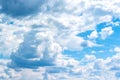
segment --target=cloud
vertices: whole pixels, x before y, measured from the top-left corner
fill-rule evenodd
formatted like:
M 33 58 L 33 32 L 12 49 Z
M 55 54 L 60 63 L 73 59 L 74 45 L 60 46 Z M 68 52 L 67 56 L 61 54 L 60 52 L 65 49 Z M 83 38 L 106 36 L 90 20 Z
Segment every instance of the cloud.
M 0 79 L 2 80 L 6 80 L 19 79 L 18 77 L 20 77 L 20 74 L 16 74 L 18 73 L 13 69 L 9 68 L 7 65 L 8 62 L 10 62 L 10 60 L 4 59 L 0 59 L 0 74 L 1 72 Z
M 12 61 L 11 66 L 22 67 L 29 67 L 29 68 L 41 66 L 51 66 L 56 64 L 55 61 L 56 63 L 56 59 L 58 59 L 58 56 L 62 53 L 62 49 L 60 45 L 54 41 L 53 36 L 53 32 L 49 31 L 47 31 L 39 32 L 39 30 L 34 28 L 33 30 L 33 28 L 23 37 L 25 37 L 23 41 L 19 46 L 18 50 L 15 52 L 11 54 L 11 57 Z
M 34 0 L 36 1 L 32 0 L 25 0 L 27 1 L 21 0 L 11 0 L 7 1 L 5 0 L 1 0 L 1 8 L 2 6 L 1 12 L 12 16 L 14 17 L 18 17 L 25 16 L 35 13 L 37 13 L 42 5 L 45 1 L 46 0 Z
M 94 39 L 98 38 L 98 34 L 97 31 L 93 31 L 88 37 L 88 38 L 93 39 Z
M 26 80 L 31 79 L 29 80 L 38 79 L 42 79 L 40 80 L 47 79 L 56 79 L 58 80 L 63 79 L 70 80 L 71 78 L 74 79 L 83 79 L 87 80 L 91 79 L 94 80 L 103 78 L 102 79 L 102 80 L 111 79 L 115 80 L 119 79 L 119 70 L 118 72 L 119 66 L 117 65 L 119 62 L 119 55 L 116 55 L 110 58 L 104 59 L 106 60 L 102 59 L 97 59 L 95 56 L 91 55 L 86 55 L 85 58 L 84 58 L 79 62 L 75 60 L 70 58 L 66 58 L 66 62 L 64 57 L 63 61 L 64 59 L 64 61 L 61 62 L 64 63 L 58 66 L 44 67 L 43 67 L 35 69 L 31 69 L 25 68 L 27 69 L 22 68 L 24 69 L 11 68 L 7 66 L 6 66 L 9 61 L 5 60 L 0 60 L 0 67 L 1 65 L 0 71 L 2 75 L 0 75 L 0 79 L 4 79 L 2 80 L 9 79 L 9 80 L 16 79 L 20 80 L 22 79 Z M 114 68 L 117 67 L 116 69 Z M 71 62 L 71 66 L 70 64 Z M 63 65 L 64 64 L 66 65 Z M 32 74 L 29 74 L 30 73 Z
M 114 31 L 113 32 L 112 27 L 105 27 L 107 28 L 103 28 L 100 33 L 101 37 L 102 40 L 103 38 L 103 40 L 107 38 L 108 36 L 112 35 Z
M 114 50 L 116 53 L 120 53 L 120 47 L 115 47 Z
M 0 16 L 0 45 L 1 43 L 0 50 L 0 54 L 7 56 L 10 61 L 5 64 L 5 58 L 2 63 L 1 61 L 0 67 L 1 65 L 0 72 L 3 75 L 0 75 L 0 79 L 7 80 L 41 80 L 45 79 L 50 80 L 64 80 L 62 79 L 69 80 L 73 79 L 78 80 L 101 80 L 99 79 L 106 80 L 115 80 L 120 77 L 119 76 L 119 72 L 113 71 L 111 69 L 119 68 L 118 63 L 119 65 L 119 58 L 118 54 L 112 57 L 105 59 L 97 59 L 95 56 L 91 55 L 87 55 L 81 60 L 75 60 L 74 58 L 68 57 L 70 55 L 65 55 L 61 53 L 66 49 L 69 50 L 81 50 L 87 47 L 94 47 L 99 46 L 96 42 L 91 40 L 92 39 L 100 38 L 99 37 L 100 34 L 101 39 L 105 39 L 109 36 L 113 34 L 113 32 L 112 27 L 107 27 L 102 29 L 100 33 L 96 32 L 96 25 L 102 22 L 111 22 L 112 18 L 118 14 L 117 17 L 119 17 L 119 6 L 114 4 L 119 0 L 115 1 L 98 1 L 92 0 L 91 1 L 83 0 L 85 1 L 79 0 L 74 1 L 70 0 L 55 0 L 57 1 L 52 0 L 46 3 L 42 0 L 35 0 L 37 1 L 29 0 L 24 1 L 22 0 L 8 0 L 10 1 L 1 0 L 1 4 L 2 8 L 1 10 L 3 14 L 1 15 Z M 94 30 L 88 37 L 90 40 L 86 40 L 82 37 L 77 36 L 77 34 L 88 31 L 90 30 Z M 17 19 L 11 18 L 13 17 L 17 17 L 30 16 L 35 13 L 39 13 L 31 17 L 27 17 L 20 20 L 21 19 Z M 12 17 L 8 17 L 7 15 L 13 16 Z M 115 51 L 120 51 L 117 49 L 115 49 Z M 43 11 L 40 11 L 42 7 Z M 23 6 L 20 5 L 22 4 Z
M 8 58 L 11 54 L 12 52 L 16 51 L 19 45 L 22 41 L 23 36 L 22 35 L 24 33 L 22 33 L 19 35 L 18 33 L 16 37 L 16 34 L 13 34 L 20 31 L 25 32 L 27 32 L 23 29 L 25 28 L 19 28 L 19 29 L 15 26 L 13 26 L 5 24 L 0 24 L 1 28 L 0 37 L 1 37 L 0 40 L 0 44 L 2 44 L 2 46 L 0 48 L 0 54 L 4 55 L 3 56 Z

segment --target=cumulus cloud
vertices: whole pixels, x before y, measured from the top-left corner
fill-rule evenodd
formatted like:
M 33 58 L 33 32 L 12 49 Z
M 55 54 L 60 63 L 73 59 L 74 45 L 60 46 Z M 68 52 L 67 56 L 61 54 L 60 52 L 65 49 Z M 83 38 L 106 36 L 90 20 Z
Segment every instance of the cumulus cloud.
M 62 49 L 60 45 L 55 42 L 52 35 L 53 35 L 53 33 L 49 31 L 45 31 L 39 32 L 39 29 L 32 29 L 27 33 L 26 33 L 23 43 L 21 43 L 17 51 L 13 53 L 12 53 L 11 57 L 12 61 L 12 66 L 15 65 L 19 67 L 32 67 L 36 66 L 34 67 L 41 66 L 48 66 L 55 65 L 55 62 L 57 58 L 58 60 L 58 56 L 62 53 Z
M 120 2 L 117 0 L 111 1 L 107 0 L 109 1 L 100 0 L 102 1 L 94 0 L 89 1 L 85 0 L 78 0 L 74 1 L 70 0 L 55 0 L 57 1 L 52 0 L 46 3 L 45 2 L 44 0 L 25 0 L 27 1 L 19 0 L 10 0 L 8 1 L 4 0 L 0 0 L 1 8 L 2 15 L 0 15 L 0 45 L 1 43 L 0 50 L 0 54 L 7 56 L 8 56 L 9 60 L 10 60 L 9 64 L 3 64 L 5 60 L 5 59 L 1 62 L 0 67 L 1 65 L 0 72 L 3 75 L 0 75 L 0 79 L 7 80 L 45 80 L 43 79 L 52 80 L 69 80 L 73 79 L 78 80 L 101 80 L 99 79 L 106 80 L 111 80 L 109 79 L 115 80 L 120 77 L 119 76 L 119 72 L 113 71 L 111 70 L 116 68 L 119 69 L 119 58 L 118 54 L 112 57 L 105 59 L 97 59 L 95 56 L 91 55 L 87 55 L 81 60 L 76 60 L 72 58 L 67 55 L 62 54 L 63 51 L 67 49 L 68 50 L 81 50 L 87 47 L 90 47 L 99 46 L 98 44 L 92 41 L 92 39 L 94 39 L 99 38 L 98 33 L 96 30 L 96 25 L 102 22 L 109 22 L 111 21 L 113 16 L 116 16 L 116 13 L 119 17 L 119 6 L 115 4 Z M 105 27 L 107 28 L 103 28 L 99 34 L 101 38 L 101 39 L 105 39 L 109 36 L 113 34 L 113 32 L 112 27 Z M 83 38 L 76 35 L 82 32 L 88 31 L 89 30 L 95 30 L 88 36 L 87 37 L 91 40 L 86 40 Z M 35 13 L 39 13 L 31 18 L 32 17 L 26 17 L 20 20 L 11 18 L 14 17 L 28 16 L 33 14 Z M 119 51 L 118 47 L 117 49 L 116 47 L 115 52 Z M 11 17 L 8 17 L 7 15 L 13 16 Z M 43 9 L 43 11 L 40 10 Z M 32 73 L 30 74 L 27 73 Z
M 12 68 L 7 67 L 6 64 L 8 61 L 5 62 L 5 60 L 1 60 L 0 63 L 1 68 L 0 71 L 2 75 L 0 75 L 0 79 L 4 79 L 2 80 L 8 79 L 10 80 L 15 79 L 22 80 L 22 79 L 26 80 L 31 79 L 29 80 L 37 79 L 35 80 L 39 79 L 43 80 L 44 79 L 50 80 L 51 79 L 56 79 L 60 80 L 63 79 L 70 80 L 71 78 L 74 79 L 79 79 L 77 80 L 82 79 L 88 80 L 90 79 L 94 80 L 98 79 L 98 80 L 102 78 L 102 80 L 110 79 L 115 80 L 119 79 L 119 66 L 117 65 L 119 62 L 119 57 L 120 56 L 116 55 L 113 57 L 105 59 L 107 60 L 101 59 L 97 59 L 95 56 L 91 55 L 86 55 L 88 56 L 84 56 L 86 57 L 82 59 L 79 63 L 72 59 L 70 61 L 70 57 L 68 63 L 65 65 L 62 64 L 61 66 L 42 67 L 41 68 L 33 69 L 23 69 L 17 70 L 17 69 L 15 70 Z M 69 63 L 72 63 L 72 66 L 69 66 Z M 32 74 L 27 74 L 30 73 Z M 64 61 L 63 63 L 65 63 Z M 66 61 L 67 63 L 67 60 Z
M 107 28 L 103 28 L 100 33 L 101 37 L 102 40 L 103 38 L 103 40 L 107 38 L 108 36 L 112 35 L 114 31 L 113 32 L 112 27 L 105 27 Z
M 97 31 L 93 31 L 88 37 L 91 39 L 95 39 L 98 38 L 98 34 Z
M 120 47 L 115 47 L 114 50 L 116 53 L 120 53 Z
M 2 46 L 0 48 L 0 55 L 1 53 L 4 57 L 8 57 L 12 54 L 10 53 L 16 51 L 19 45 L 23 40 L 22 41 L 23 37 L 22 35 L 25 31 L 26 32 L 25 28 L 17 28 L 17 26 L 14 27 L 14 26 L 4 24 L 0 24 L 0 30 L 1 28 L 0 35 L 1 38 L 0 39 L 0 44 L 2 44 Z M 16 34 L 16 32 L 20 32 L 20 31 L 24 32 L 20 34 Z

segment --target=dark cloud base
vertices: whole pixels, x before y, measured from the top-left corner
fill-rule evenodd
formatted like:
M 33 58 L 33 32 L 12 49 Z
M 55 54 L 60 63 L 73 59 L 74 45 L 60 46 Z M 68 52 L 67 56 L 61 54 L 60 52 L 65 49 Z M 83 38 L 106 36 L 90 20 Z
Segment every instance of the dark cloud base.
M 30 60 L 22 58 L 14 54 L 12 54 L 11 56 L 12 62 L 8 65 L 11 67 L 25 68 L 34 68 L 48 66 L 52 66 L 55 64 L 53 63 L 52 63 L 46 60 Z
M 0 0 L 1 6 L 2 6 L 1 13 L 4 13 L 13 17 L 20 17 L 27 16 L 28 15 L 37 13 L 40 9 L 41 5 L 46 1 L 44 0 L 24 0 L 26 1 L 22 0 Z

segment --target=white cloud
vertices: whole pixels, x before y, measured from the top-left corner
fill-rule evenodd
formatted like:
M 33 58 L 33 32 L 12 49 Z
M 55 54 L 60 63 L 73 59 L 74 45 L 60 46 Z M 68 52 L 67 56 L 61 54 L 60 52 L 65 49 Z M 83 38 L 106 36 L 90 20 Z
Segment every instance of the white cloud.
M 120 53 L 120 47 L 115 47 L 114 50 L 116 53 Z
M 88 38 L 93 39 L 94 39 L 98 38 L 98 34 L 97 31 L 93 31 L 88 37 Z
M 89 80 L 94 79 L 92 80 L 100 79 L 104 80 L 109 79 L 115 80 L 119 79 L 119 78 L 118 74 L 119 76 L 118 70 L 120 67 L 118 64 L 119 64 L 119 56 L 117 55 L 113 56 L 115 57 L 108 58 L 104 60 L 105 59 L 97 59 L 95 56 L 91 55 L 86 55 L 85 58 L 80 61 L 80 65 L 78 61 L 74 61 L 76 60 L 69 58 L 65 60 L 67 61 L 63 61 L 61 62 L 65 64 L 61 64 L 57 66 L 46 67 L 42 67 L 35 69 L 20 69 L 20 70 L 16 68 L 16 70 L 13 69 L 6 66 L 5 60 L 2 60 L 1 64 L 0 62 L 0 66 L 2 66 L 0 70 L 0 71 L 2 75 L 0 75 L 0 80 L 2 76 L 3 78 L 3 80 L 8 79 L 10 80 L 15 79 L 22 80 L 20 79 L 29 80 L 27 79 L 31 80 L 36 79 L 36 80 L 38 79 L 42 80 L 45 79 L 52 80 L 56 79 L 59 80 L 64 79 L 68 80 L 75 79 L 79 80 L 80 79 Z
M 0 54 L 7 56 L 11 55 L 12 63 L 7 68 L 7 64 L 2 64 L 4 63 L 3 61 L 1 65 L 0 71 L 2 75 L 0 75 L 0 79 L 7 80 L 33 80 L 37 79 L 41 80 L 45 78 L 49 80 L 60 80 L 62 79 L 69 80 L 73 79 L 78 80 L 98 80 L 96 79 L 108 80 L 113 79 L 111 80 L 116 80 L 119 73 L 114 72 L 109 70 L 116 67 L 112 65 L 116 65 L 118 68 L 119 60 L 119 56 L 114 57 L 106 59 L 107 60 L 99 60 L 94 56 L 90 56 L 88 55 L 81 61 L 76 60 L 70 57 L 69 58 L 62 54 L 61 54 L 64 49 L 73 50 L 80 50 L 84 48 L 84 47 L 88 47 L 99 46 L 98 44 L 88 40 L 85 40 L 81 37 L 75 36 L 79 33 L 84 32 L 88 30 L 94 30 L 89 36 L 90 39 L 93 39 L 98 38 L 98 33 L 97 33 L 96 29 L 96 25 L 102 22 L 107 22 L 111 21 L 112 17 L 117 15 L 118 18 L 120 14 L 119 5 L 115 5 L 120 3 L 119 2 L 118 0 L 111 1 L 111 0 L 106 1 L 104 0 L 90 0 L 92 1 L 84 0 L 78 0 L 74 1 L 70 0 L 63 1 L 65 0 L 57 0 L 55 1 L 53 0 L 46 3 L 42 6 L 43 10 L 38 11 L 38 14 L 30 16 L 30 15 L 20 19 L 13 19 L 12 17 L 8 17 L 8 15 L 3 15 L 5 14 L 0 15 L 0 44 L 1 42 L 0 50 Z M 102 39 L 106 39 L 108 36 L 112 35 L 114 31 L 113 32 L 112 27 L 107 27 L 102 29 L 102 30 L 99 34 L 100 34 Z M 9 9 L 10 13 L 9 14 L 16 16 L 11 10 L 14 10 L 14 5 L 6 5 L 11 7 L 13 8 Z M 119 51 L 118 47 L 114 50 L 119 53 Z M 40 68 L 36 69 L 36 66 L 43 66 Z M 25 5 L 30 8 L 32 8 L 30 3 L 30 7 L 28 5 Z M 14 23 L 12 24 L 7 24 L 12 21 Z M 85 65 L 82 65 L 78 63 L 85 63 Z M 20 5 L 15 9 L 19 10 L 21 9 L 18 9 Z M 8 70 L 9 74 L 4 71 Z M 53 65 L 48 67 L 45 67 L 49 65 Z M 49 73 L 52 72 L 52 71 L 57 73 Z M 35 4 L 39 5 L 39 4 L 35 2 Z M 25 66 L 27 69 L 24 68 Z M 60 71 L 63 70 L 63 72 Z M 32 74 L 27 74 L 30 73 Z
M 113 34 L 114 32 L 112 29 L 112 27 L 106 27 L 102 29 L 100 33 L 101 37 L 102 40 L 103 38 L 103 40 L 107 38 L 109 36 Z
M 1 38 L 0 39 L 0 44 L 3 46 L 0 46 L 0 53 L 4 54 L 2 55 L 4 56 L 8 56 L 9 57 L 11 53 L 12 52 L 16 51 L 19 45 L 22 41 L 23 37 L 23 35 L 22 34 L 24 33 L 17 34 L 15 34 L 21 32 L 19 31 L 26 32 L 25 29 L 27 28 L 17 28 L 16 26 L 12 26 L 8 25 L 0 24 L 1 30 L 0 34 Z

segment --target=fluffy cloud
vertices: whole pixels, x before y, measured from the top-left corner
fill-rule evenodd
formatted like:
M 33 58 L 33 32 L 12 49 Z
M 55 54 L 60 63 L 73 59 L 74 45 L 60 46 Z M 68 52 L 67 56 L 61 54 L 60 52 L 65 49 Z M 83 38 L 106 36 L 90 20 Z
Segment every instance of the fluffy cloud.
M 71 80 L 71 78 L 73 79 L 77 79 L 77 80 L 81 79 L 88 80 L 92 80 L 90 79 L 94 80 L 98 79 L 98 80 L 102 79 L 103 80 L 110 79 L 115 80 L 119 79 L 119 72 L 120 66 L 116 64 L 119 64 L 119 55 L 116 55 L 110 58 L 104 59 L 106 60 L 102 59 L 97 59 L 95 56 L 91 55 L 87 55 L 86 57 L 85 55 L 85 59 L 84 57 L 80 62 L 76 62 L 74 59 L 70 59 L 69 57 L 69 61 L 66 59 L 67 64 L 65 65 L 61 64 L 63 65 L 59 66 L 61 65 L 57 66 L 46 67 L 42 67 L 35 69 L 28 69 L 10 68 L 6 66 L 7 62 L 10 62 L 6 60 L 1 60 L 0 63 L 0 67 L 1 65 L 0 71 L 2 75 L 0 75 L 0 79 L 6 80 L 4 79 L 10 80 L 15 79 L 22 80 L 22 79 L 26 80 L 30 79 L 31 80 L 35 79 L 35 80 L 39 79 L 41 80 L 45 79 L 50 80 L 56 79 L 54 80 L 58 79 L 59 80 L 64 79 Z M 71 65 L 68 64 L 72 63 L 71 64 Z M 65 63 L 64 61 L 63 63 Z M 32 74 L 29 74 L 30 73 Z
M 49 31 L 45 31 L 39 32 L 39 29 L 33 28 L 35 29 L 31 29 L 25 36 L 23 43 L 21 43 L 17 51 L 13 53 L 12 52 L 11 58 L 13 62 L 12 61 L 12 66 L 15 65 L 17 65 L 19 67 L 32 67 L 43 66 L 47 66 L 54 65 L 56 60 L 57 58 L 58 60 L 58 56 L 62 53 L 62 49 L 60 45 L 55 42 L 53 38 L 53 32 Z
M 98 34 L 97 31 L 93 31 L 88 37 L 91 39 L 93 39 L 98 38 Z
M 120 53 L 120 47 L 115 47 L 114 50 L 116 53 Z
M 66 49 L 69 50 L 81 50 L 87 47 L 100 46 L 94 41 L 92 41 L 92 39 L 99 38 L 96 29 L 96 25 L 102 22 L 109 22 L 113 19 L 111 18 L 116 16 L 116 13 L 118 18 L 119 16 L 119 5 L 115 5 L 120 2 L 118 0 L 112 1 L 96 0 L 87 1 L 89 0 L 79 0 L 75 1 L 69 0 L 55 0 L 57 1 L 52 0 L 45 3 L 44 2 L 46 1 L 42 0 L 35 0 L 37 1 L 29 0 L 24 1 L 22 0 L 11 0 L 7 1 L 3 0 L 0 0 L 1 2 L 1 12 L 4 13 L 0 15 L 0 45 L 1 43 L 0 50 L 0 54 L 4 55 L 9 57 L 10 62 L 5 63 L 5 59 L 1 62 L 0 67 L 1 65 L 0 72 L 3 75 L 0 75 L 0 79 L 5 80 L 14 80 L 12 79 L 19 80 L 45 80 L 43 79 L 52 80 L 64 80 L 62 79 L 69 80 L 73 79 L 78 80 L 101 80 L 99 79 L 106 80 L 111 80 L 109 79 L 115 80 L 119 78 L 119 71 L 113 71 L 111 70 L 118 69 L 119 69 L 118 62 L 119 62 L 119 58 L 118 54 L 112 57 L 105 59 L 98 59 L 94 56 L 87 55 L 81 60 L 76 60 L 61 53 Z M 102 39 L 105 39 L 113 33 L 112 27 L 106 27 L 101 30 L 100 35 Z M 89 30 L 95 30 L 87 37 L 91 40 L 86 40 L 83 38 L 76 35 L 82 32 L 88 31 Z M 18 16 L 22 17 L 25 16 L 24 18 L 16 19 L 12 18 L 15 17 L 20 17 Z M 26 17 L 26 16 L 30 16 L 35 13 L 39 13 L 31 17 Z M 119 51 L 118 47 L 117 49 L 116 47 L 115 52 Z M 10 15 L 11 17 L 7 16 Z M 20 5 L 22 4 L 23 6 Z
M 113 34 L 114 30 L 113 32 L 112 27 L 105 27 L 107 28 L 103 28 L 101 32 L 100 31 L 101 39 L 105 40 L 103 39 L 105 39 L 109 36 Z
M 0 54 L 2 54 L 4 56 L 9 57 L 10 56 L 12 52 L 16 51 L 19 45 L 23 40 L 22 41 L 23 37 L 23 34 L 25 32 L 27 31 L 25 30 L 26 28 L 19 28 L 9 25 L 4 24 L 0 24 L 1 28 L 0 29 L 1 29 L 0 34 L 0 38 L 1 36 L 0 40 L 0 44 L 2 44 L 2 46 L 0 48 Z M 24 32 L 20 34 L 16 34 L 17 31 L 17 33 L 22 32 L 20 31 Z

